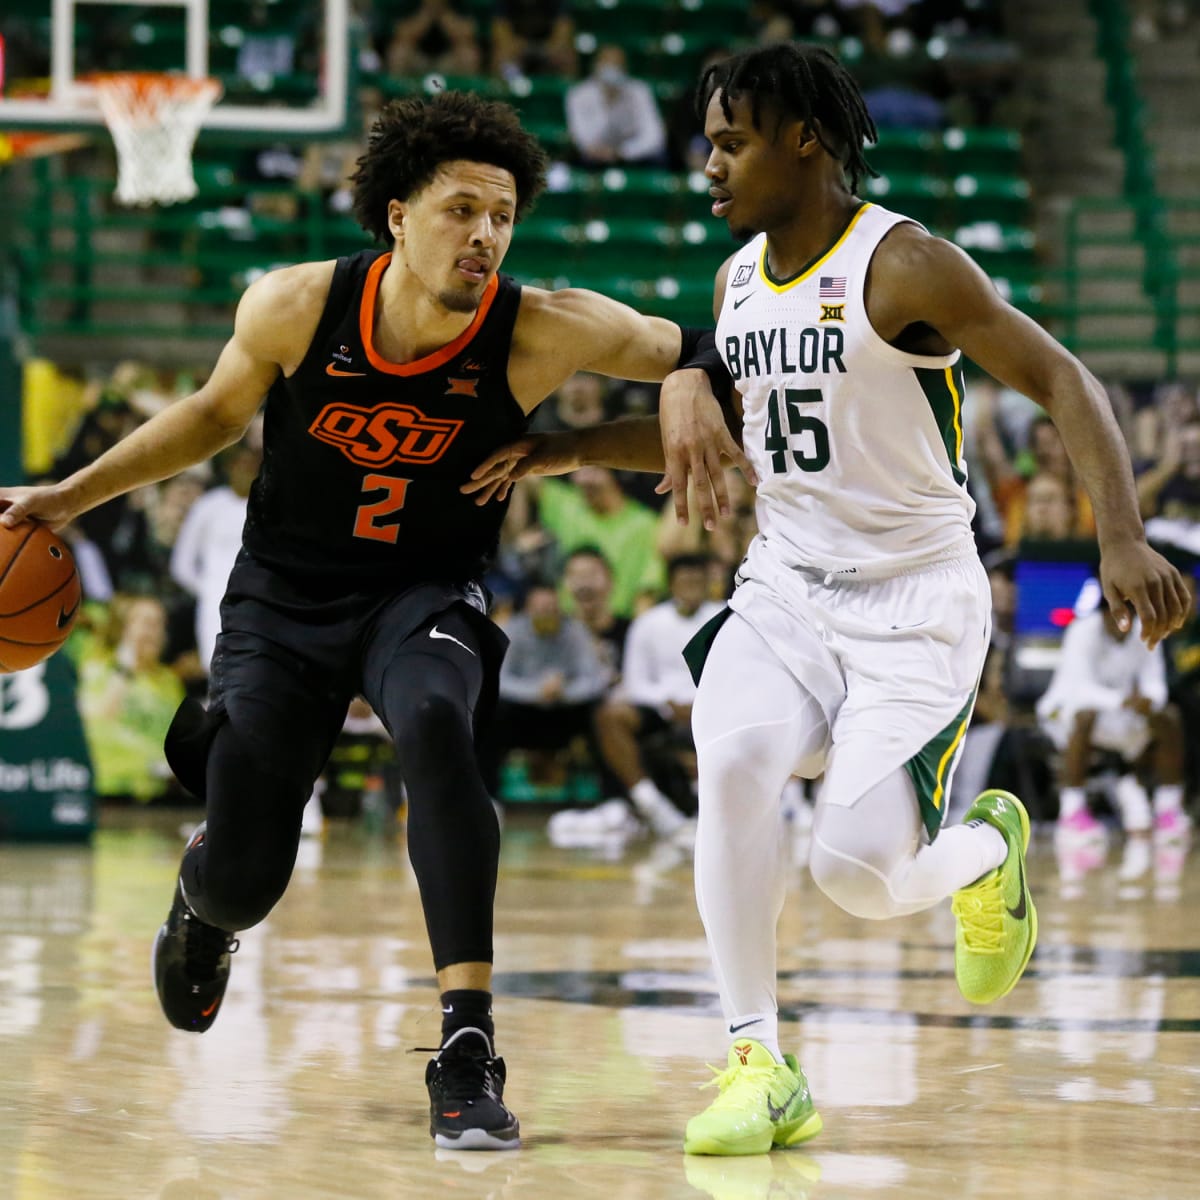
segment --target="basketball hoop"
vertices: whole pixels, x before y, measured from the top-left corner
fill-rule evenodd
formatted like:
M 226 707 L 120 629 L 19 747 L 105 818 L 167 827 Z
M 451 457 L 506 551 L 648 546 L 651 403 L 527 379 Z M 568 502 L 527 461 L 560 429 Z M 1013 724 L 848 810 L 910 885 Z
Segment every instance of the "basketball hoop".
M 222 92 L 218 80 L 162 73 L 124 72 L 92 76 L 102 114 L 113 138 L 118 158 L 118 182 L 114 198 L 126 205 L 169 204 L 192 198 L 197 191 L 192 169 L 192 150 L 202 121 Z

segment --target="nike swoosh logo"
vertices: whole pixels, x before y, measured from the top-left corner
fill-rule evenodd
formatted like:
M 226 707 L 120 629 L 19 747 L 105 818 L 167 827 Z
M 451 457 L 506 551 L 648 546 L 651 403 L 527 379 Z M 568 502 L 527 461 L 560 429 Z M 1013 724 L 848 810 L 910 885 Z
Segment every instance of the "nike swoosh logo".
M 899 625 L 893 624 L 890 628 L 894 631 L 906 630 L 920 627 L 928 623 L 928 618 L 917 623 L 905 625 Z
M 742 1030 L 756 1024 L 760 1023 L 760 1019 L 755 1019 L 739 1025 L 729 1027 L 730 1034 L 733 1035 Z
M 431 639 L 440 640 L 450 640 L 474 656 L 475 652 L 460 640 L 452 636 L 439 631 L 436 625 L 429 630 L 429 635 Z
M 201 1010 L 201 1016 L 206 1018 L 212 1014 L 216 1010 L 220 1003 L 220 999 L 216 999 L 206 1008 Z
M 326 374 L 333 377 L 364 377 L 366 372 L 359 372 L 345 371 L 338 369 L 331 363 L 326 366 Z
M 1023 875 L 1023 857 L 1019 857 L 1018 862 L 1019 874 L 1020 896 L 1019 905 L 1015 908 L 1006 908 L 1010 916 L 1015 920 L 1022 921 L 1026 918 L 1027 913 L 1026 890 Z
M 66 610 L 60 607 L 60 611 L 56 623 L 59 630 L 65 629 L 71 622 L 78 610 L 79 606 L 78 600 L 70 610 Z
M 767 1103 L 767 1107 L 769 1118 L 773 1123 L 783 1118 L 791 1104 L 799 1095 L 803 1087 L 802 1083 L 798 1082 L 793 1092 L 789 1095 L 781 1106 L 775 1106 L 768 1097 Z
M 740 306 L 753 297 L 756 293 L 750 293 L 750 294 L 734 300 L 733 305 L 733 309 L 736 311 Z

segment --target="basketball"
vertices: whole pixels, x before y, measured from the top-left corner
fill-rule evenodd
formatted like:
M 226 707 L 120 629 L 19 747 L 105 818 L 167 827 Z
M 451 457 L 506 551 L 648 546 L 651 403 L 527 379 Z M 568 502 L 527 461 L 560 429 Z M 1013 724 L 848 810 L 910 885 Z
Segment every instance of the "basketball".
M 46 659 L 63 644 L 75 623 L 82 596 L 80 580 L 72 554 L 66 544 L 46 526 L 32 522 L 24 522 L 14 528 L 0 527 L 0 674 L 27 669 Z

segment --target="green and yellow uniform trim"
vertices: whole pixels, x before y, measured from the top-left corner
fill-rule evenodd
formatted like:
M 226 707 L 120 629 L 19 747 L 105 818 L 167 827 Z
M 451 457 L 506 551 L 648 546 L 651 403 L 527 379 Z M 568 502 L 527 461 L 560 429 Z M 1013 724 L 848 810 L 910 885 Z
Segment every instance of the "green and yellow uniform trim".
M 946 449 L 954 481 L 962 486 L 966 481 L 963 459 L 963 437 L 962 406 L 966 388 L 961 357 L 957 363 L 943 368 L 913 367 L 914 374 L 931 407 L 943 443 Z
M 961 747 L 972 714 L 977 692 L 977 686 L 955 718 L 918 752 L 904 764 L 916 790 L 923 820 L 931 839 L 936 836 L 944 821 L 947 783 L 956 757 Z
M 844 228 L 829 247 L 795 274 L 786 280 L 777 279 L 770 270 L 767 260 L 767 243 L 765 238 L 759 262 L 759 274 L 763 282 L 776 293 L 782 293 L 811 277 L 826 261 L 838 251 L 850 235 L 858 221 L 867 210 L 873 206 L 869 203 L 863 203 L 852 215 Z

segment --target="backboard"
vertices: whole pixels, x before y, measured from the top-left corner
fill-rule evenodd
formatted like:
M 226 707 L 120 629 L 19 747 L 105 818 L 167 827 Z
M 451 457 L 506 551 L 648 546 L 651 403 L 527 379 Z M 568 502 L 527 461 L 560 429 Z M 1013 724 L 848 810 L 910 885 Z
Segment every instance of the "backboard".
M 225 97 L 204 119 L 203 129 L 286 135 L 333 134 L 345 126 L 350 65 L 350 15 L 347 0 L 102 0 L 5 0 L 0 20 L 4 70 L 0 95 L 0 130 L 77 131 L 105 124 L 88 76 L 97 71 L 179 71 L 193 77 L 216 75 L 224 85 Z

